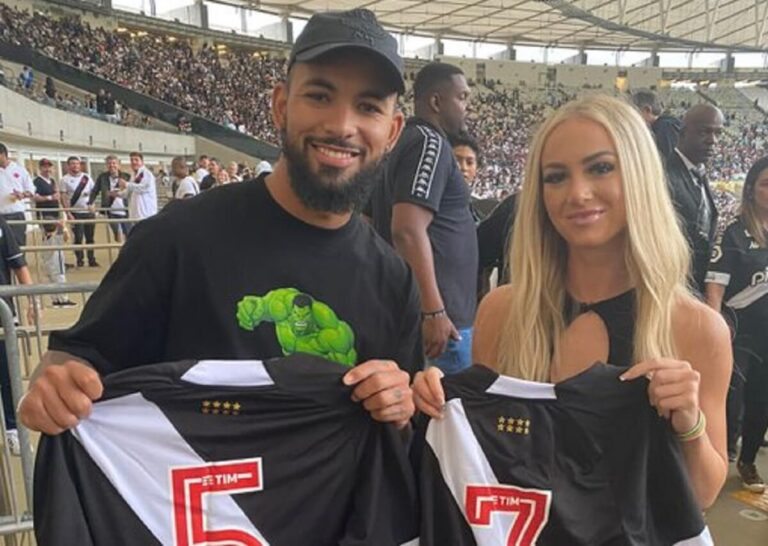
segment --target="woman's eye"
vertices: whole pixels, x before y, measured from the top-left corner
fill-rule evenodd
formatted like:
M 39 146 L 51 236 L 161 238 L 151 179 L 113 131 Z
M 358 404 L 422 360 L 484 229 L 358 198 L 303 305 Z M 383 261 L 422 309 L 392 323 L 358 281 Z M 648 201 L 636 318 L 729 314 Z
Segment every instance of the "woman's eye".
M 612 163 L 603 162 L 597 163 L 590 166 L 589 171 L 593 173 L 601 175 L 609 173 L 615 170 L 615 166 Z
M 543 182 L 547 184 L 554 184 L 562 182 L 565 178 L 565 174 L 561 172 L 555 172 L 551 173 L 546 173 L 543 178 Z

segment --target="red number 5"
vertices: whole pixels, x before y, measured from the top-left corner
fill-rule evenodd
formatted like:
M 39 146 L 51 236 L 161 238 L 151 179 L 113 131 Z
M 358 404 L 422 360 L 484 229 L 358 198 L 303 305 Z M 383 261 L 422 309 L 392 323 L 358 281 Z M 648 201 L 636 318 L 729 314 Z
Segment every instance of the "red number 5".
M 538 538 L 548 519 L 551 496 L 551 492 L 547 491 L 524 489 L 507 485 L 489 486 L 468 485 L 466 489 L 465 506 L 468 522 L 472 525 L 486 527 L 491 527 L 492 513 L 497 512 L 512 513 L 516 515 L 509 531 L 506 546 L 533 546 Z
M 260 540 L 246 531 L 239 529 L 210 530 L 205 528 L 204 499 L 206 495 L 241 493 L 259 491 L 263 489 L 261 458 L 231 461 L 200 466 L 175 468 L 171 470 L 171 475 L 174 516 L 175 546 L 193 546 L 212 543 L 234 546 L 263 546 Z

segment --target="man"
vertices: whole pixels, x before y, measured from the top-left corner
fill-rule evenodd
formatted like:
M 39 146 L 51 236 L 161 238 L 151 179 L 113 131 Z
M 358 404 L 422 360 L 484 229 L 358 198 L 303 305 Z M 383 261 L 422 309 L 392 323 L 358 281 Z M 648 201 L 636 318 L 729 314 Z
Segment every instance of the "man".
M 402 131 L 403 120 L 396 99 L 405 89 L 396 40 L 381 27 L 369 10 L 321 13 L 312 17 L 292 48 L 287 81 L 276 86 L 272 101 L 273 120 L 282 137 L 283 153 L 273 173 L 249 184 L 230 184 L 202 198 L 186 200 L 137 226 L 75 327 L 52 336 L 49 349 L 19 409 L 23 421 L 32 428 L 54 434 L 77 424 L 103 390 L 99 376 L 137 365 L 188 358 L 263 359 L 298 352 L 320 353 L 339 362 L 341 355 L 326 352 L 343 339 L 345 359 L 354 349 L 356 366 L 343 379 L 373 418 L 405 427 L 414 411 L 408 372 L 421 368 L 421 349 L 418 333 L 418 295 L 409 269 L 353 211 L 367 200 L 375 169 Z M 318 339 L 314 324 L 344 335 Z M 263 311 L 278 312 L 272 301 L 287 307 L 280 317 Z M 291 335 L 299 344 L 285 342 Z
M 133 174 L 129 182 L 119 181 L 120 191 L 113 193 L 117 197 L 128 199 L 128 207 L 129 217 L 132 223 L 140 221 L 156 214 L 158 210 L 157 191 L 154 174 L 144 165 L 143 155 L 138 152 L 131 152 L 129 156 Z
M 11 285 L 11 271 L 19 284 L 33 284 L 31 276 L 24 257 L 15 238 L 14 234 L 4 219 L 0 216 L 0 285 Z M 16 422 L 16 415 L 11 388 L 9 366 L 4 339 L 0 341 L 0 391 L 2 399 L 5 421 L 6 441 L 12 454 L 20 455 L 20 447 Z M 30 296 L 27 311 L 27 318 L 30 324 L 34 324 L 37 313 L 35 300 Z M 16 310 L 12 301 L 6 300 L 15 314 Z
M 671 196 L 691 248 L 692 264 L 691 274 L 693 287 L 703 294 L 705 280 L 715 236 L 718 213 L 704 168 L 714 152 L 719 138 L 723 131 L 724 119 L 722 112 L 717 108 L 709 104 L 700 104 L 693 107 L 685 114 L 678 144 L 674 152 L 667 158 L 666 171 Z
M 477 174 L 479 163 L 479 147 L 476 140 L 467 134 L 463 133 L 449 138 L 457 164 L 462 175 L 470 190 L 473 188 Z M 478 225 L 494 207 L 496 200 L 485 199 L 481 199 L 472 194 L 470 196 L 470 207 L 473 219 Z
M 216 158 L 210 158 L 208 164 L 209 174 L 204 177 L 200 183 L 200 191 L 206 191 L 218 185 L 219 185 L 219 176 L 222 169 L 220 161 Z
M 34 187 L 30 175 L 24 167 L 13 161 L 8 156 L 8 148 L 0 142 L 0 214 L 7 220 L 25 220 L 25 204 L 24 199 L 29 198 L 34 194 Z M 15 224 L 8 226 L 13 232 L 20 246 L 26 246 L 26 224 Z
M 242 177 L 238 174 L 239 170 L 239 166 L 236 161 L 232 161 L 228 164 L 227 171 L 230 183 L 235 182 L 242 182 Z
M 105 159 L 106 171 L 98 175 L 95 183 L 95 187 L 88 200 L 88 204 L 92 212 L 97 197 L 101 196 L 100 207 L 105 210 L 108 218 L 114 220 L 122 220 L 122 222 L 109 223 L 115 241 L 120 242 L 127 236 L 129 230 L 128 217 L 128 211 L 124 199 L 117 194 L 120 190 L 120 181 L 128 181 L 130 178 L 128 174 L 121 171 L 119 167 L 119 159 L 114 155 L 108 155 Z
M 95 214 L 89 209 L 89 197 L 95 186 L 94 182 L 88 173 L 81 172 L 81 160 L 76 156 L 70 156 L 67 160 L 68 173 L 61 178 L 61 191 L 65 196 L 64 201 L 68 206 L 68 211 L 72 220 L 95 220 Z M 94 244 L 95 223 L 73 223 L 74 245 Z M 99 267 L 93 249 L 87 249 L 89 267 Z M 84 254 L 82 250 L 75 250 L 77 267 L 84 267 Z
M 207 155 L 200 155 L 198 161 L 198 167 L 194 174 L 194 179 L 200 184 L 203 180 L 209 173 L 208 169 L 209 167 L 209 159 Z
M 62 213 L 57 209 L 62 208 L 59 189 L 52 175 L 53 165 L 50 160 L 43 158 L 38 163 L 39 172 L 33 181 L 35 192 L 33 197 L 40 219 L 49 221 L 42 223 L 44 240 L 42 245 L 51 246 L 60 246 L 65 243 L 64 226 L 62 219 Z M 66 268 L 64 260 L 64 254 L 62 250 L 53 250 L 42 254 L 43 269 L 49 282 L 62 284 L 66 284 Z M 58 308 L 75 306 L 77 304 L 70 300 L 64 295 L 57 294 L 52 297 L 52 306 Z
M 185 199 L 193 197 L 200 192 L 199 186 L 193 177 L 189 176 L 189 171 L 185 160 L 183 156 L 178 156 L 173 158 L 171 165 L 171 169 L 176 188 L 174 195 L 174 199 Z
M 372 218 L 377 231 L 395 246 L 414 271 L 419 287 L 422 309 L 422 330 L 425 354 L 446 373 L 455 373 L 471 365 L 471 329 L 475 316 L 478 249 L 474 223 L 469 206 L 470 192 L 454 159 L 447 138 L 464 130 L 469 87 L 461 70 L 449 64 L 431 63 L 418 72 L 414 85 L 415 117 L 409 120 L 402 136 L 388 161 L 384 183 L 377 188 L 372 200 Z
M 656 94 L 648 90 L 639 90 L 633 94 L 632 98 L 635 105 L 638 110 L 653 134 L 661 157 L 665 160 L 671 155 L 675 148 L 678 140 L 682 124 L 680 120 L 663 111 L 663 107 Z

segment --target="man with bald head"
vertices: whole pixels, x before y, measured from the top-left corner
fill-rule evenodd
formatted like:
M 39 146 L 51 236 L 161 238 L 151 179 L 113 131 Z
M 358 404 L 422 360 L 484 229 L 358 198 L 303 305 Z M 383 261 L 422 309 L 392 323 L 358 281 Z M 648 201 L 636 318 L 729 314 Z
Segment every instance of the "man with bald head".
M 692 265 L 691 274 L 693 287 L 703 294 L 704 282 L 714 239 L 717 221 L 717 212 L 705 170 L 707 163 L 715 152 L 715 147 L 723 130 L 724 116 L 718 108 L 709 104 L 697 104 L 685 114 L 679 140 L 674 152 L 666 160 L 666 171 L 672 199 L 682 223 L 691 249 Z

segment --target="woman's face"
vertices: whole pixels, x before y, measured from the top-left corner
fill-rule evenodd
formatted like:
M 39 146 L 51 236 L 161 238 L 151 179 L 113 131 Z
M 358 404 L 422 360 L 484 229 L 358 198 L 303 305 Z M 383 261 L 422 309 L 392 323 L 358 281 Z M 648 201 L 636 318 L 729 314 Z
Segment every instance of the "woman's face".
M 571 249 L 611 247 L 624 242 L 627 224 L 622 182 L 615 145 L 604 126 L 585 118 L 571 118 L 556 126 L 546 139 L 542 153 L 541 166 L 544 204 L 552 224 Z
M 765 169 L 759 174 L 754 187 L 754 200 L 764 219 L 768 217 L 768 168 Z

